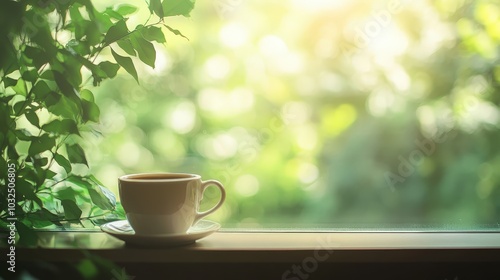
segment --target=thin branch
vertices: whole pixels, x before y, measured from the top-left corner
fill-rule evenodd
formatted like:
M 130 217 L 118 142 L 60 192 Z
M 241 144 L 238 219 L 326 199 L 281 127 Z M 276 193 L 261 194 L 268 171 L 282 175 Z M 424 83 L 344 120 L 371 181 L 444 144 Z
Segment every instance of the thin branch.
M 52 158 L 46 170 L 49 170 L 53 163 L 55 159 L 55 155 L 57 152 L 62 146 L 70 135 L 66 135 L 63 140 L 59 142 L 56 147 L 54 151 L 53 153 L 52 151 Z
M 114 211 L 108 210 L 107 211 L 101 214 L 90 216 L 77 218 L 75 219 L 66 219 L 52 220 L 49 221 L 53 222 L 70 222 L 75 221 L 89 220 L 91 219 L 100 217 L 105 215 L 108 214 L 112 213 Z
M 58 184 L 63 182 L 69 179 L 69 176 L 65 177 L 65 178 L 55 182 L 55 183 L 50 186 L 51 188 L 57 185 Z
M 96 59 L 99 55 L 103 49 L 120 40 L 129 36 L 139 30 L 141 29 L 136 29 L 119 38 L 112 42 L 106 43 L 100 47 L 99 47 L 97 52 L 94 55 L 94 59 L 93 57 L 92 63 L 94 63 Z M 161 24 L 163 22 L 162 18 L 160 21 L 147 25 L 143 25 L 142 29 L 143 28 L 154 26 Z

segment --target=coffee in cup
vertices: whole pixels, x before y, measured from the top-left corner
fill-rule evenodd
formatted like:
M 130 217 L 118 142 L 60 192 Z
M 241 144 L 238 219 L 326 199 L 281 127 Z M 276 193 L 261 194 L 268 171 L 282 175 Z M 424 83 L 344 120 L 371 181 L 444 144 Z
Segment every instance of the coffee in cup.
M 150 235 L 173 234 L 184 234 L 201 219 L 217 210 L 223 204 L 226 194 L 223 185 L 219 182 L 215 180 L 201 181 L 201 175 L 181 173 L 144 173 L 138 174 L 126 175 L 119 177 L 119 192 L 121 203 L 125 211 L 128 220 L 131 226 L 137 234 Z M 205 189 L 212 185 L 218 187 L 221 192 L 221 197 L 218 203 L 207 211 L 199 212 L 199 208 Z

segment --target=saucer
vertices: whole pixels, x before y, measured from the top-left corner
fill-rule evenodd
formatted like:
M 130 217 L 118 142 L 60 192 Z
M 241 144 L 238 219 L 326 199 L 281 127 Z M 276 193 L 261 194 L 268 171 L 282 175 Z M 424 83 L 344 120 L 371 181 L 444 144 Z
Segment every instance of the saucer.
M 101 230 L 131 245 L 152 246 L 173 246 L 190 244 L 215 232 L 220 228 L 220 224 L 206 220 L 202 220 L 193 226 L 184 234 L 166 234 L 152 235 L 136 234 L 129 224 L 127 220 L 119 220 L 102 225 Z

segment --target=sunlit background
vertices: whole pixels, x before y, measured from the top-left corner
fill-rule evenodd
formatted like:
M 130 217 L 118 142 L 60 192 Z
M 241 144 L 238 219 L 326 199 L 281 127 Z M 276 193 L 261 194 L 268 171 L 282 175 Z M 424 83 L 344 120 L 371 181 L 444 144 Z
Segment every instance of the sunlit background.
M 282 0 L 278 1 L 214 0 L 197 2 L 190 18 L 175 18 L 168 21 L 168 25 L 181 31 L 189 40 L 170 34 L 165 45 L 155 45 L 158 54 L 155 69 L 139 66 L 140 85 L 124 72 L 115 79 L 102 84 L 96 94 L 102 117 L 99 129 L 103 135 L 93 137 L 87 149 L 92 172 L 117 195 L 117 176 L 129 173 L 157 171 L 199 173 L 206 179 L 218 179 L 226 186 L 228 196 L 224 207 L 208 218 L 222 223 L 225 228 L 369 229 L 496 230 L 500 228 L 500 185 L 499 81 L 500 1 L 411 1 L 397 0 L 375 1 Z M 216 188 L 207 190 L 204 208 L 218 201 Z M 147 9 L 138 14 L 131 26 L 146 20 Z

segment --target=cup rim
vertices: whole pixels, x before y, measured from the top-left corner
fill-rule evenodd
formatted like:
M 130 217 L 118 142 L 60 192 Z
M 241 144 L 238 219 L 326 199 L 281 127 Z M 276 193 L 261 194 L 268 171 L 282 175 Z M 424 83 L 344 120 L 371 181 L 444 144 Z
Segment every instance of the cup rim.
M 152 172 L 148 173 L 142 173 L 128 174 L 120 176 L 119 179 L 120 181 L 129 182 L 173 182 L 188 181 L 196 179 L 201 179 L 201 176 L 197 174 L 169 172 Z M 186 176 L 182 178 L 150 178 L 144 179 L 140 177 L 152 177 L 159 176 L 159 177 L 167 175 L 171 176 L 173 175 L 182 176 Z M 133 178 L 138 177 L 140 178 Z

